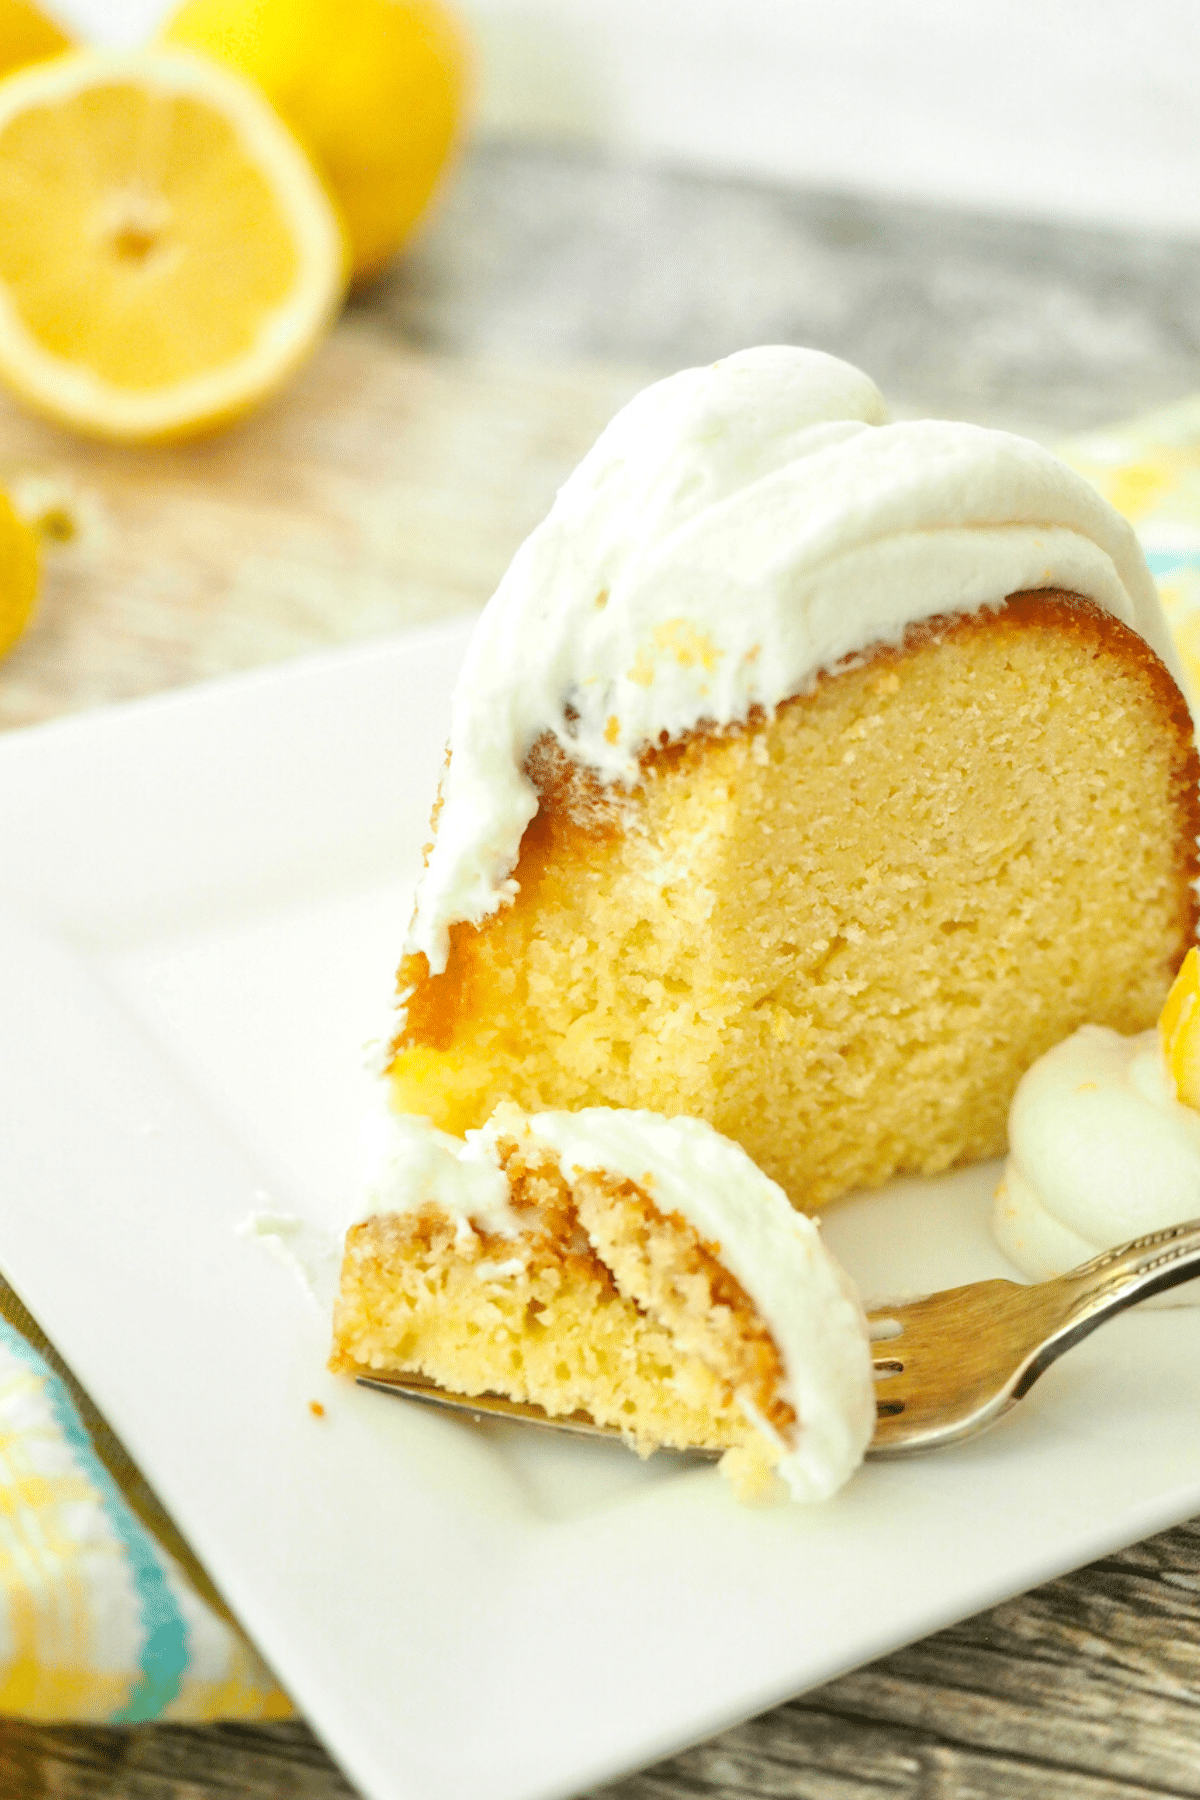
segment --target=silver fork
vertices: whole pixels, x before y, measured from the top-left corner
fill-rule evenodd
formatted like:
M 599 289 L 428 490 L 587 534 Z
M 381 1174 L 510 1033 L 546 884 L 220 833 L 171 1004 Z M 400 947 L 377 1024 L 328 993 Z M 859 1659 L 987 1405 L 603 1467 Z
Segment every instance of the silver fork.
M 869 1314 L 876 1378 L 880 1383 L 876 1427 L 868 1457 L 898 1457 L 961 1442 L 988 1428 L 1021 1397 L 1056 1359 L 1117 1313 L 1200 1274 L 1200 1219 L 1138 1237 L 1054 1279 L 1028 1286 L 1001 1279 L 968 1284 Z M 620 1438 L 615 1428 L 598 1425 L 583 1413 L 553 1418 L 539 1408 L 494 1395 L 463 1396 L 445 1391 L 417 1373 L 359 1376 L 359 1384 L 479 1417 L 499 1417 L 584 1436 Z
M 905 1455 L 958 1443 L 985 1430 L 1023 1396 L 1054 1361 L 1119 1312 L 1200 1275 L 1200 1220 L 1192 1220 L 1135 1238 L 1054 1279 L 1027 1286 L 999 1278 L 954 1288 L 870 1316 L 879 1388 L 876 1429 L 868 1455 L 879 1458 Z

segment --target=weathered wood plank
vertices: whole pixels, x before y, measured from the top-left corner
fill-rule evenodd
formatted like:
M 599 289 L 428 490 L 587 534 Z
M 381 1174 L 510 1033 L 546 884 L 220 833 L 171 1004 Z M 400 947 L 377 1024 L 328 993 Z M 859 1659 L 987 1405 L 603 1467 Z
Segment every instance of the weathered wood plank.
M 117 1729 L 66 1727 L 49 1730 L 6 1722 L 0 1732 L 0 1792 L 6 1800 L 192 1800 L 345 1800 L 356 1800 L 355 1792 L 327 1758 L 305 1726 L 292 1723 L 248 1728 L 234 1725 L 203 1727 L 157 1726 Z
M 1048 1764 L 1062 1763 L 1065 1725 L 1071 1766 L 1188 1795 L 1200 1795 L 1200 1528 L 1191 1523 L 935 1636 L 837 1684 L 838 1695 L 859 1715 L 922 1728 L 937 1714 L 938 1730 L 960 1743 L 1036 1757 Z
M 363 323 L 341 325 L 293 387 L 271 407 L 219 438 L 193 445 L 138 451 L 86 443 L 31 418 L 0 396 L 0 485 L 31 510 L 53 509 L 72 539 L 47 553 L 39 616 L 0 668 L 0 727 L 20 725 L 452 616 L 483 605 L 519 543 L 547 509 L 558 486 L 609 418 L 642 383 L 638 374 L 608 368 L 524 369 L 420 357 Z

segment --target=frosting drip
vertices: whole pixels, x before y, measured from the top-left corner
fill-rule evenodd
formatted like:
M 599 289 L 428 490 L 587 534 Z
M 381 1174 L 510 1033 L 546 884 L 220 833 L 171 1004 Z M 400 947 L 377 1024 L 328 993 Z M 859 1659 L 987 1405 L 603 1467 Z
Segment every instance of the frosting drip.
M 899 644 L 909 626 L 932 615 L 975 611 L 1020 590 L 1055 587 L 1085 595 L 1139 631 L 1176 674 L 1175 658 L 1155 590 L 1132 530 L 1087 482 L 1043 448 L 1009 434 L 940 420 L 889 424 L 879 392 L 857 369 L 817 352 L 768 346 L 670 377 L 644 391 L 614 419 L 559 493 L 548 517 L 523 544 L 480 620 L 456 689 L 441 812 L 405 950 L 425 954 L 432 974 L 444 969 L 451 923 L 482 921 L 510 898 L 521 837 L 539 802 L 524 766 L 533 743 L 546 732 L 609 784 L 636 781 L 639 754 L 649 743 L 680 736 L 704 721 L 722 726 L 774 708 L 845 657 L 878 644 Z

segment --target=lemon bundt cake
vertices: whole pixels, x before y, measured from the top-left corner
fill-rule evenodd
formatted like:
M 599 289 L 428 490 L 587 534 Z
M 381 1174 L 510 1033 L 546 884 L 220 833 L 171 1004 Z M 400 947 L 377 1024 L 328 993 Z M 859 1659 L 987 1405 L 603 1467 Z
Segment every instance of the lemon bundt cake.
M 393 1120 L 367 1216 L 348 1232 L 334 1322 L 333 1367 L 358 1374 L 415 1370 L 455 1394 L 499 1393 L 562 1417 L 579 1411 L 620 1431 L 642 1453 L 664 1446 L 720 1449 L 723 1468 L 743 1493 L 760 1491 L 775 1470 L 798 1500 L 828 1498 L 860 1462 L 874 1426 L 873 1375 L 865 1320 L 850 1282 L 822 1246 L 819 1231 L 739 1149 L 700 1121 L 602 1109 L 528 1116 L 504 1104 L 483 1129 L 456 1140 L 415 1118 Z
M 1156 592 L 1130 527 L 1086 482 L 1041 447 L 1001 432 L 946 422 L 887 423 L 878 391 L 856 369 L 816 353 L 778 348 L 749 351 L 650 387 L 611 423 L 520 551 L 480 621 L 455 697 L 447 767 L 400 976 L 400 1015 L 389 1064 L 394 1105 L 461 1135 L 508 1098 L 528 1111 L 631 1105 L 701 1117 L 738 1142 L 804 1208 L 907 1171 L 930 1172 L 1000 1152 L 1017 1079 L 1042 1053 L 1085 1021 L 1132 1033 L 1152 1024 L 1196 927 L 1197 754 Z
M 1009 1114 L 1009 1156 L 994 1200 L 993 1231 L 1001 1250 L 1032 1280 L 1049 1279 L 1133 1238 L 1200 1217 L 1200 957 L 1194 948 L 1188 953 L 1156 1028 L 1127 1036 L 1102 1026 L 1085 1025 L 1038 1060 L 1020 1082 Z M 1191 1283 L 1171 1293 L 1169 1304 L 1200 1304 L 1200 1283 Z

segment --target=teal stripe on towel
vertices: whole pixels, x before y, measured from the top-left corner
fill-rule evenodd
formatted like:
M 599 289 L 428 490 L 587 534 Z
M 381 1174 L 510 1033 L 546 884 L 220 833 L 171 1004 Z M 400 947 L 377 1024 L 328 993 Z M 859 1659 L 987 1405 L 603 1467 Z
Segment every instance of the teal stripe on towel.
M 66 1387 L 15 1328 L 0 1317 L 0 1343 L 41 1378 L 58 1425 L 100 1499 L 110 1523 L 127 1556 L 136 1587 L 145 1635 L 139 1677 L 126 1704 L 110 1717 L 113 1724 L 139 1723 L 157 1718 L 177 1696 L 188 1661 L 187 1630 L 152 1539 L 126 1501 L 110 1473 L 97 1456 Z
M 1145 551 L 1146 561 L 1155 579 L 1164 579 L 1182 569 L 1200 569 L 1200 549 L 1181 549 L 1170 551 Z

